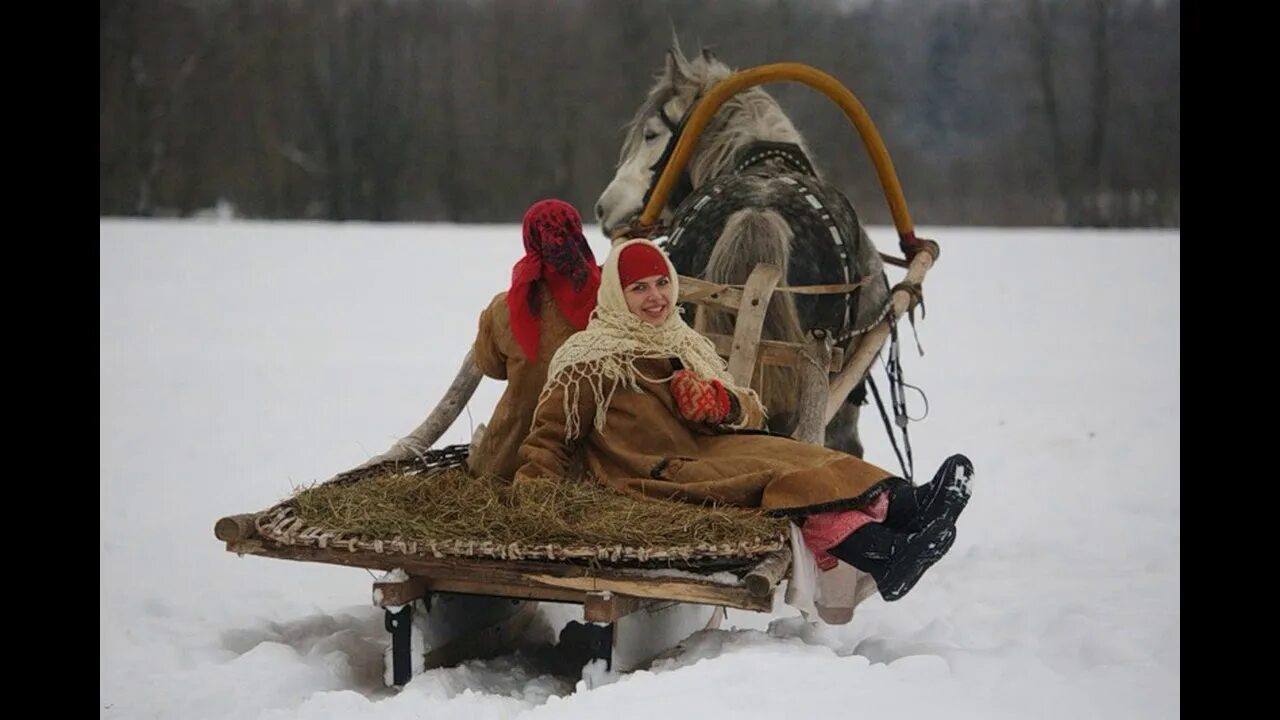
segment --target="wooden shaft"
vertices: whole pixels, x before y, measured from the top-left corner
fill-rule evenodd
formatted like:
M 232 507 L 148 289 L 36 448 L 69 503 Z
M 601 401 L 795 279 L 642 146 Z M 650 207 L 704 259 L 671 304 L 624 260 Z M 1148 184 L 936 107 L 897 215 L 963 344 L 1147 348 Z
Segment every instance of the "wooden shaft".
M 811 334 L 803 357 L 798 362 L 800 385 L 800 395 L 797 410 L 797 425 L 793 437 L 798 440 L 820 446 L 825 445 L 825 428 L 828 421 L 825 415 L 830 376 L 828 370 L 831 360 L 832 338 L 824 330 L 813 330 Z
M 752 597 L 762 598 L 771 596 L 773 590 L 790 569 L 792 557 L 790 547 L 784 546 L 782 549 L 770 554 L 746 575 L 744 583 Z
M 215 523 L 214 533 L 216 538 L 224 542 L 229 542 L 252 539 L 258 536 L 256 524 L 257 514 L 238 514 L 221 518 Z
M 901 289 L 893 293 L 891 313 L 870 331 L 863 335 L 841 371 L 831 382 L 826 411 L 826 421 L 830 421 L 853 389 L 864 376 L 889 335 L 890 323 L 896 322 L 906 311 L 912 299 L 911 292 Z M 933 263 L 933 255 L 929 252 L 918 252 L 913 258 L 904 282 L 922 285 L 925 276 Z
M 469 349 L 455 378 L 440 401 L 423 422 L 408 435 L 395 443 L 390 449 L 352 469 L 330 479 L 345 476 L 383 463 L 411 460 L 426 452 L 453 423 L 474 393 L 483 375 L 474 361 L 474 351 Z

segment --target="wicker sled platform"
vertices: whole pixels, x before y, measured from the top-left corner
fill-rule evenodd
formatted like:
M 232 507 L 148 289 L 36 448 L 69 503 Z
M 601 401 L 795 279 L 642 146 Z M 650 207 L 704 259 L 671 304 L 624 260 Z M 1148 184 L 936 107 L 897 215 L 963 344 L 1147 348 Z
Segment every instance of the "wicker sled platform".
M 475 539 L 378 537 L 356 531 L 342 531 L 305 523 L 291 499 L 260 512 L 223 517 L 213 529 L 230 553 L 389 571 L 400 569 L 407 579 L 375 583 L 377 605 L 398 607 L 432 592 L 451 592 L 583 604 L 588 622 L 610 622 L 651 602 L 687 602 L 769 612 L 774 589 L 789 569 L 791 555 L 785 533 L 731 544 L 635 545 L 535 544 L 500 543 Z M 422 482 L 431 482 L 434 475 L 463 466 L 468 446 L 453 446 L 428 452 L 411 466 L 401 463 L 398 472 L 419 475 Z M 368 469 L 358 476 L 330 481 L 348 485 L 376 476 L 379 469 Z

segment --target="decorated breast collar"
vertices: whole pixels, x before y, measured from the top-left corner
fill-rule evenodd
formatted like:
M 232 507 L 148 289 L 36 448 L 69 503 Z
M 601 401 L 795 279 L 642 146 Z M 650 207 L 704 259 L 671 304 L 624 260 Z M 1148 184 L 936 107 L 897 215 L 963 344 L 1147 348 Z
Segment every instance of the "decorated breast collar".
M 732 172 L 741 172 L 754 165 L 769 160 L 780 160 L 791 169 L 800 173 L 816 177 L 816 173 L 807 157 L 800 147 L 793 143 L 789 143 L 770 141 L 755 141 L 741 148 L 736 155 Z

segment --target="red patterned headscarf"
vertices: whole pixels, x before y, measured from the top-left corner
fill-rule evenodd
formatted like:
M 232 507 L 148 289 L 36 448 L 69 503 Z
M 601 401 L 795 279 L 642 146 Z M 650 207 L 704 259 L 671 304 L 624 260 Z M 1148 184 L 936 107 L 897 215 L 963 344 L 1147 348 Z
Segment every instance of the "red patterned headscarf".
M 533 204 L 525 214 L 523 222 L 523 240 L 526 253 L 514 266 L 511 285 L 507 295 L 510 322 L 515 339 L 531 362 L 537 362 L 540 333 L 540 301 L 534 281 L 542 280 L 557 306 L 572 326 L 578 330 L 585 328 L 595 304 L 601 276 L 599 268 L 583 233 L 581 215 L 570 205 L 557 199 L 546 199 Z

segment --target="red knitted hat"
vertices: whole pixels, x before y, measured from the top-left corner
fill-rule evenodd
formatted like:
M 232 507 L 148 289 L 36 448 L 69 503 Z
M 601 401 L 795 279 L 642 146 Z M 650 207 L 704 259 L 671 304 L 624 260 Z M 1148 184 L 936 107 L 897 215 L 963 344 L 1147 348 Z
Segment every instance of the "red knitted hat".
M 621 285 L 624 289 L 632 283 L 640 279 L 656 275 L 669 276 L 670 272 L 667 264 L 660 250 L 651 245 L 644 243 L 636 243 L 623 249 L 618 258 L 618 271 Z

